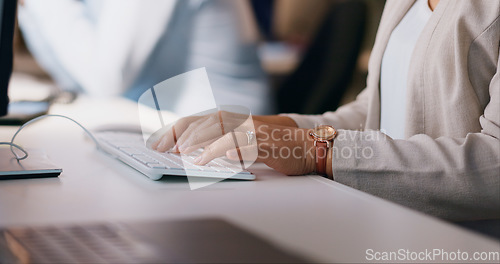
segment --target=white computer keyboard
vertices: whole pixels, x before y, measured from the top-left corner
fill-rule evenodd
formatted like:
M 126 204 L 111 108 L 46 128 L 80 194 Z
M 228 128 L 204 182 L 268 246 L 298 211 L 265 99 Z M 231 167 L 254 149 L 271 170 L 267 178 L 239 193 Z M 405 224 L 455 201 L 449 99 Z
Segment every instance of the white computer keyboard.
M 199 177 L 240 179 L 245 180 L 254 180 L 255 176 L 249 172 L 243 169 L 240 162 L 230 161 L 226 159 L 218 158 L 203 166 L 196 166 L 193 162 L 196 157 L 200 152 L 196 152 L 189 155 L 181 155 L 173 153 L 160 153 L 146 147 L 142 135 L 138 134 L 121 132 L 100 132 L 94 134 L 99 143 L 102 150 L 137 170 L 150 178 L 154 180 L 158 180 L 164 175 L 191 176 Z

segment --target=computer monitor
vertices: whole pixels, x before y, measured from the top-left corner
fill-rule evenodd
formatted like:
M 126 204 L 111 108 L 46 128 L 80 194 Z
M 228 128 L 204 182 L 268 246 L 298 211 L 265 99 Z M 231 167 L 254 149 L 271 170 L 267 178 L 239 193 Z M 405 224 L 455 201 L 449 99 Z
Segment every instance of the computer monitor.
M 7 91 L 10 77 L 12 72 L 13 58 L 13 40 L 15 20 L 16 12 L 17 0 L 0 0 L 0 116 L 6 115 L 9 101 Z

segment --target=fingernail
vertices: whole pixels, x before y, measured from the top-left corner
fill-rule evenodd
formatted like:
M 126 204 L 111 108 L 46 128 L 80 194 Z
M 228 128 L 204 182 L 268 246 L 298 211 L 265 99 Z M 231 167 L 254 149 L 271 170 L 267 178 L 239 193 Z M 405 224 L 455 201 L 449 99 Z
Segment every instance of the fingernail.
M 196 164 L 199 164 L 202 160 L 202 156 L 201 155 L 199 156 L 195 159 L 194 160 L 193 162 Z
M 180 153 L 176 145 L 175 146 L 171 148 L 168 152 L 177 154 Z

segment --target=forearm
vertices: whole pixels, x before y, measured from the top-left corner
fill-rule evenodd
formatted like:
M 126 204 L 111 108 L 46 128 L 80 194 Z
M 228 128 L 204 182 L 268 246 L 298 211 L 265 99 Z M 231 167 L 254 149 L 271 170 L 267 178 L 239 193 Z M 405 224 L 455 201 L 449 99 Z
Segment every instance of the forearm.
M 264 123 L 282 126 L 291 127 L 298 127 L 294 120 L 286 116 L 276 115 L 271 115 L 267 116 L 253 116 L 254 121 L 259 121 Z

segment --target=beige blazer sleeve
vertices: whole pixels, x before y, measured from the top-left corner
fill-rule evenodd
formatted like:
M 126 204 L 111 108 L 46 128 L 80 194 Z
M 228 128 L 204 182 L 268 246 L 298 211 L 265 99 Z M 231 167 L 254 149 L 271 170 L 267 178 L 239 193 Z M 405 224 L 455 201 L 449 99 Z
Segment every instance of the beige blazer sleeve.
M 355 102 L 340 108 L 337 112 L 316 116 L 306 116 L 290 115 L 300 127 L 312 127 L 316 124 L 331 124 L 341 129 L 332 149 L 334 180 L 352 187 L 441 218 L 457 221 L 500 219 L 500 2 L 488 0 L 469 1 L 465 0 L 442 0 L 419 40 L 416 47 L 409 76 L 408 90 L 409 94 L 405 128 L 407 136 L 406 140 L 395 140 L 378 131 L 380 122 L 379 87 L 380 64 L 391 33 L 415 0 L 387 1 L 372 56 L 368 86 Z
M 426 50 L 417 48 L 414 55 L 414 64 L 422 67 L 415 66 L 409 88 L 412 92 L 406 126 L 407 130 L 412 132 L 407 140 L 393 140 L 380 132 L 370 131 L 360 132 L 342 130 L 334 145 L 333 170 L 336 181 L 436 216 L 456 221 L 491 219 L 500 219 L 500 36 L 500 5 L 498 1 L 458 1 L 442 0 L 420 42 L 438 47 Z M 348 157 L 348 149 L 361 151 L 359 158 Z M 452 17 L 465 22 L 460 26 Z M 428 84 L 419 84 L 421 78 Z M 426 94 L 420 102 L 422 92 Z
M 500 75 L 498 71 L 490 87 L 491 100 L 480 120 L 482 128 L 481 133 L 470 133 L 464 138 L 443 137 L 435 139 L 423 134 L 416 135 L 406 140 L 394 140 L 377 131 L 365 132 L 341 130 L 333 149 L 333 168 L 335 181 L 399 203 L 429 214 L 456 221 L 500 218 Z M 359 158 L 352 157 L 357 154 Z

